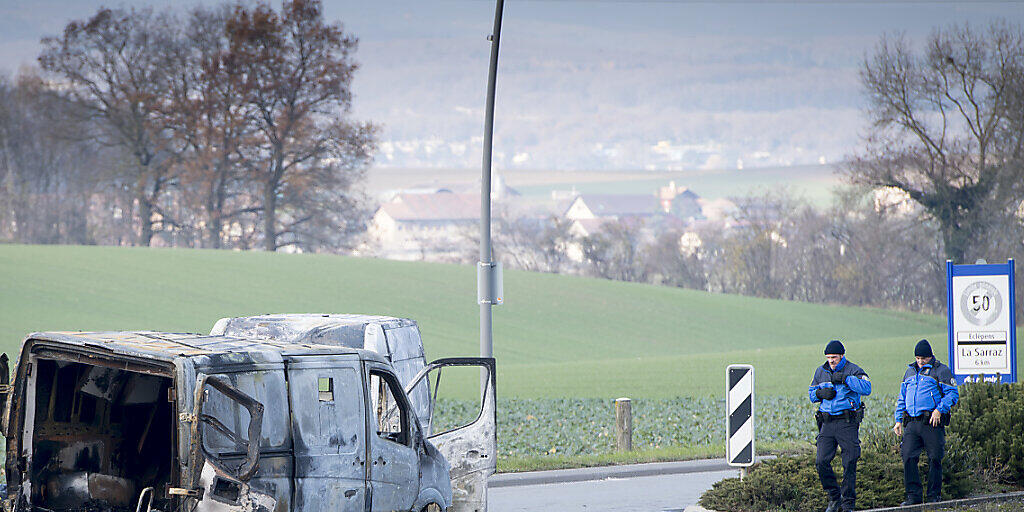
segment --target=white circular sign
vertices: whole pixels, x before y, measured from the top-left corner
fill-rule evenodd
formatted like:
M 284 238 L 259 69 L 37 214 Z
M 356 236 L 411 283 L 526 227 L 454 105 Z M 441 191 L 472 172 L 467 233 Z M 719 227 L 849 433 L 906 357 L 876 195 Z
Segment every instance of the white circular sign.
M 1002 305 L 1001 293 L 990 283 L 983 281 L 977 281 L 967 286 L 962 294 L 960 302 L 960 309 L 965 319 L 976 326 L 985 326 L 990 324 L 998 318 Z

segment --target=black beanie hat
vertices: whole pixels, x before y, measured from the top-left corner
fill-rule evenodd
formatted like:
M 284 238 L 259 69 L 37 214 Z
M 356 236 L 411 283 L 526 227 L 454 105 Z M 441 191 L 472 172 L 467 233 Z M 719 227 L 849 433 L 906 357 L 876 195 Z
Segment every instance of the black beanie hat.
M 824 354 L 836 354 L 840 355 L 845 354 L 845 348 L 839 340 L 831 340 L 827 345 L 824 350 Z
M 915 356 L 920 357 L 933 357 L 933 353 L 931 347 L 929 343 L 926 339 L 922 339 L 915 345 Z

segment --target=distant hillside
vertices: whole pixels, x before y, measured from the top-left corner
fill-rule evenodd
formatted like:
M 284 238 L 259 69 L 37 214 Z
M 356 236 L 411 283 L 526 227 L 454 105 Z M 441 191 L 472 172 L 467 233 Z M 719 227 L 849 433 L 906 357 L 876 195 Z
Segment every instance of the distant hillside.
M 828 204 L 832 190 L 841 184 L 836 165 L 804 165 L 799 166 L 748 168 L 743 170 L 725 169 L 702 171 L 615 171 L 581 170 L 573 171 L 505 169 L 495 172 L 506 184 L 527 197 L 550 198 L 552 190 L 567 192 L 573 190 L 582 194 L 653 194 L 672 180 L 679 186 L 689 188 L 702 197 L 710 199 L 736 197 L 782 186 L 819 204 Z M 479 191 L 480 169 L 439 169 L 376 167 L 367 171 L 367 189 L 375 197 L 385 192 L 411 188 L 449 187 L 462 192 Z
M 757 363 L 760 393 L 804 393 L 813 365 L 820 364 L 822 347 L 831 337 L 845 340 L 851 356 L 882 382 L 894 382 L 916 339 L 930 333 L 939 351 L 944 341 L 944 318 L 908 313 L 769 300 L 585 278 L 511 271 L 505 273 L 506 304 L 494 309 L 495 353 L 499 361 L 499 391 L 504 396 L 669 396 L 719 393 L 728 361 Z M 472 267 L 362 259 L 326 255 L 297 255 L 218 251 L 97 247 L 0 245 L 0 348 L 11 353 L 27 332 L 42 330 L 154 330 L 207 332 L 219 317 L 278 312 L 348 312 L 377 313 L 415 318 L 423 330 L 428 358 L 478 354 L 478 308 L 475 302 L 475 274 Z

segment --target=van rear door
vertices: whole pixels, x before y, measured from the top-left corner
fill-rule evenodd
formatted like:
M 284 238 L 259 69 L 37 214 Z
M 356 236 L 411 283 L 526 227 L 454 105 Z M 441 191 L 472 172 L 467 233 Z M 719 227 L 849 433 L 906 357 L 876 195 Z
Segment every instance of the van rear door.
M 407 393 L 414 389 L 424 379 L 428 379 L 432 395 L 428 431 L 439 432 L 427 438 L 449 462 L 454 510 L 458 512 L 486 511 L 487 498 L 487 478 L 496 471 L 497 445 L 496 441 L 495 362 L 494 358 L 449 358 L 433 361 L 417 374 L 405 389 Z M 436 398 L 446 384 L 453 383 L 463 389 L 468 385 L 476 386 L 476 382 L 465 382 L 465 376 L 459 380 L 443 379 L 444 369 L 458 367 L 480 367 L 480 382 L 486 382 L 483 393 L 473 395 L 479 397 L 479 413 L 474 420 L 462 425 L 448 425 L 448 421 L 440 417 Z M 477 372 L 471 372 L 474 378 Z
M 13 388 L 10 384 L 10 378 L 9 359 L 7 354 L 0 354 L 0 431 L 5 437 L 7 433 L 8 415 L 8 405 L 13 394 Z
M 277 501 L 269 495 L 251 489 L 248 483 L 258 468 L 264 409 L 264 405 L 252 397 L 231 386 L 224 377 L 199 373 L 196 382 L 193 414 L 181 419 L 190 424 L 190 449 L 188 467 L 191 472 L 190 487 L 169 489 L 169 494 L 180 496 L 195 504 L 187 509 L 199 512 L 273 512 Z M 210 442 L 203 439 L 212 435 L 222 437 L 218 442 L 228 442 L 244 454 L 239 463 L 236 457 L 225 458 L 220 453 L 209 451 Z M 227 411 L 244 411 L 247 418 L 228 418 Z M 210 407 L 210 402 L 217 403 L 218 407 Z

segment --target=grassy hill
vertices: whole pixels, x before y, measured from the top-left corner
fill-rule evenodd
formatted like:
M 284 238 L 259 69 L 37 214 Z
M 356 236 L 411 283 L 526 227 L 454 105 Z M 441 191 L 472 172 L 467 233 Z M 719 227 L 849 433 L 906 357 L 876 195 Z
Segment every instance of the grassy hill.
M 823 346 L 832 337 L 844 340 L 850 358 L 866 368 L 876 384 L 892 391 L 917 339 L 927 335 L 942 358 L 946 321 L 941 317 L 891 311 L 778 301 L 576 277 L 509 271 L 505 272 L 506 304 L 494 309 L 495 354 L 499 361 L 499 394 L 508 397 L 664 397 L 720 394 L 724 384 L 724 366 L 733 361 L 757 365 L 758 393 L 796 395 L 804 393 L 814 365 L 821 364 Z M 152 330 L 207 332 L 219 317 L 278 312 L 363 312 L 416 318 L 422 328 L 428 358 L 478 354 L 478 308 L 475 302 L 475 272 L 471 266 L 411 263 L 332 256 L 196 250 L 97 247 L 0 245 L 0 349 L 12 353 L 27 333 L 40 330 Z

